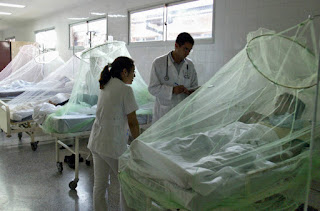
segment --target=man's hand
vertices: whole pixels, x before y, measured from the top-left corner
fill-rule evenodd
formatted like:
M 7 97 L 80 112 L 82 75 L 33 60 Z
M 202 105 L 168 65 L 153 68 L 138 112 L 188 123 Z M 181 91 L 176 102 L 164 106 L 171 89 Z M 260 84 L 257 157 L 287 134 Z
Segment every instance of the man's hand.
M 173 87 L 173 93 L 175 94 L 179 94 L 188 92 L 188 91 L 183 85 L 180 85 Z

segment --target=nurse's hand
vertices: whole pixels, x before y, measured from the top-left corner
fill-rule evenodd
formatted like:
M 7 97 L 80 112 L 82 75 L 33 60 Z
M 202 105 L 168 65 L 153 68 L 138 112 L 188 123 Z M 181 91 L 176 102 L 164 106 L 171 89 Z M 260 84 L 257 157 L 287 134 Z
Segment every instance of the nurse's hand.
M 176 94 L 180 94 L 186 92 L 184 91 L 188 91 L 183 85 L 179 85 L 174 87 L 173 88 L 173 93 Z

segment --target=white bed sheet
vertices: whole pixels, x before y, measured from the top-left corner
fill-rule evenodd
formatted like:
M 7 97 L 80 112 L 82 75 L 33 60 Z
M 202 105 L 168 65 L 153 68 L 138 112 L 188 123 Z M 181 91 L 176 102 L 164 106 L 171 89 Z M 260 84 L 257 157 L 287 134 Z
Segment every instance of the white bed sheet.
M 14 121 L 21 121 L 24 119 L 31 117 L 34 113 L 34 109 L 38 107 L 42 107 L 48 105 L 49 103 L 41 101 L 35 101 L 33 102 L 23 103 L 16 105 L 10 105 L 10 119 Z M 55 95 L 47 100 L 48 101 L 50 100 L 51 102 L 56 103 L 56 104 L 61 103 L 69 99 L 70 95 L 69 93 L 59 93 Z M 55 107 L 54 105 L 50 104 L 51 105 L 54 107 Z M 57 106 L 56 109 L 54 111 L 58 108 Z
M 262 168 L 274 165 L 271 161 L 263 160 L 259 159 L 265 156 L 275 154 L 282 149 L 279 147 L 272 148 L 262 154 L 248 157 L 236 163 L 229 164 L 225 164 L 232 157 L 251 151 L 259 146 L 266 144 L 278 139 L 277 134 L 268 127 L 257 124 L 246 124 L 239 122 L 235 122 L 223 128 L 202 133 L 192 135 L 182 138 L 176 138 L 163 142 L 147 143 L 137 140 L 132 143 L 130 147 L 131 156 L 129 168 L 136 171 L 148 178 L 152 178 L 155 180 L 163 180 L 175 184 L 184 189 L 191 189 L 203 195 L 207 195 L 217 190 L 225 189 L 227 182 L 236 178 L 242 178 L 248 171 Z M 239 162 L 248 163 L 252 163 L 252 166 L 244 165 L 242 166 Z

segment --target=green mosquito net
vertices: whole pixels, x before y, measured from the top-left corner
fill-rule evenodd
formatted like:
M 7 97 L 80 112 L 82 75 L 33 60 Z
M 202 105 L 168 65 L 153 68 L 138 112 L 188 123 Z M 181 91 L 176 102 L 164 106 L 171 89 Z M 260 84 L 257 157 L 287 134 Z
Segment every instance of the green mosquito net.
M 160 119 L 137 138 L 119 160 L 119 176 L 124 196 L 129 207 L 139 210 L 161 210 L 176 209 L 201 211 L 218 209 L 229 210 L 293 210 L 305 201 L 310 183 L 309 175 L 314 178 L 319 176 L 319 170 L 309 173 L 309 169 L 319 169 L 319 124 L 316 122 L 315 138 L 311 140 L 312 122 L 315 110 L 315 104 L 319 49 L 319 34 L 316 30 L 314 20 L 309 19 L 300 24 L 280 33 L 264 29 L 249 33 L 246 46 L 226 64 L 204 85 Z
M 54 133 L 72 133 L 86 131 L 90 131 L 95 118 L 98 97 L 100 92 L 99 85 L 100 73 L 106 65 L 113 62 L 116 57 L 123 56 L 131 57 L 126 47 L 124 42 L 115 41 L 113 42 L 109 42 L 95 47 L 85 51 L 81 54 L 80 70 L 77 71 L 77 73 L 69 101 L 55 112 L 48 116 L 42 126 L 44 131 Z M 137 116 L 152 115 L 152 111 L 154 99 L 149 93 L 147 89 L 147 86 L 140 74 L 136 66 L 135 73 L 135 77 L 132 86 L 139 109 L 137 112 Z

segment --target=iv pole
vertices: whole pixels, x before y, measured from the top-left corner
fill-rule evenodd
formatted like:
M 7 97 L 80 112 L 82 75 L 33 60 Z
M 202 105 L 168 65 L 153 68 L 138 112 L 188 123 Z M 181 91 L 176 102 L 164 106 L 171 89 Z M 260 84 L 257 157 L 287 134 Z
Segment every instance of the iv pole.
M 318 97 L 319 89 L 320 71 L 320 55 L 319 53 L 318 68 L 317 75 L 316 92 L 314 108 L 314 114 L 312 122 L 311 136 L 310 145 L 310 156 L 309 167 L 307 185 L 307 192 L 304 207 L 304 211 L 306 211 L 308 210 L 308 206 L 310 190 L 311 182 L 312 164 L 312 155 L 314 146 L 315 130 L 317 118 Z M 315 16 L 309 15 L 308 19 L 312 20 L 317 17 L 320 17 L 320 15 L 313 15 Z

